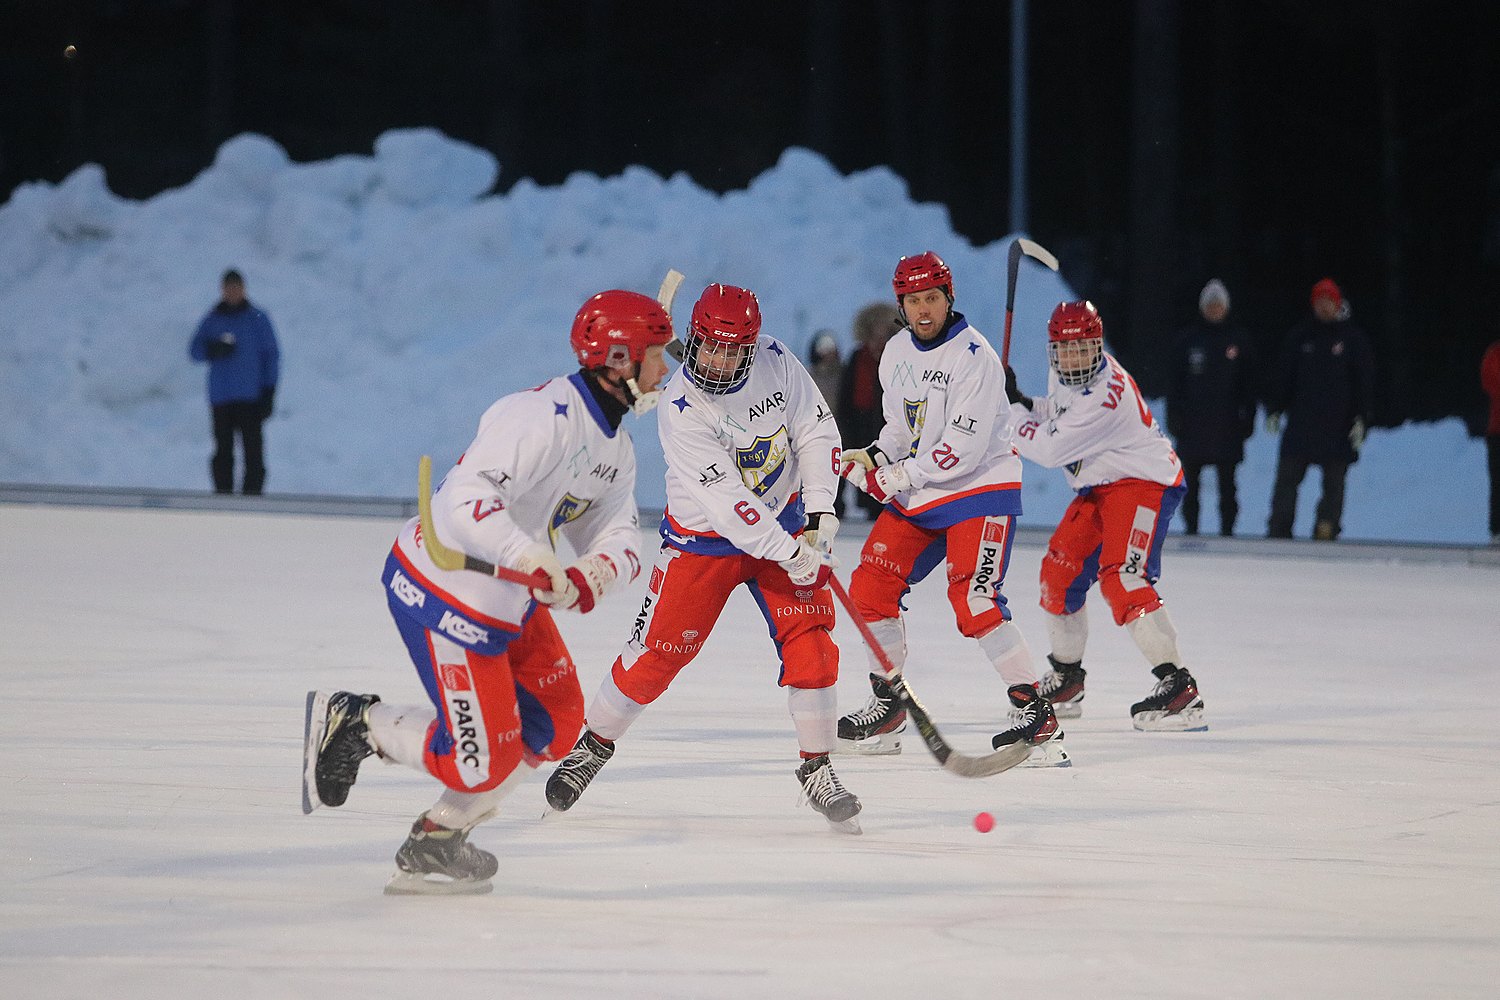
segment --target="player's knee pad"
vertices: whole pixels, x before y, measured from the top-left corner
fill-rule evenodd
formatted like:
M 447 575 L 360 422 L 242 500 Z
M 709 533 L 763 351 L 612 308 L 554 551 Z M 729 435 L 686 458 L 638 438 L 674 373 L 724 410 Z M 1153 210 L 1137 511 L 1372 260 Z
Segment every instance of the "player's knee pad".
M 1163 603 L 1154 588 L 1141 577 L 1112 572 L 1100 574 L 1100 590 L 1110 605 L 1115 623 L 1122 626 L 1131 620 L 1154 611 Z
M 429 743 L 426 758 L 427 770 L 448 788 L 458 792 L 471 793 L 486 792 L 496 788 L 514 772 L 522 761 L 524 749 L 519 721 L 492 736 L 479 733 L 461 721 L 457 721 L 451 742 L 444 753 L 438 753 L 433 746 L 439 742 L 436 738 Z
M 1078 607 L 1069 607 L 1069 603 L 1076 603 L 1080 608 L 1083 601 L 1075 599 L 1074 591 L 1084 571 L 1084 565 L 1060 550 L 1050 548 L 1042 560 L 1040 572 L 1040 606 L 1050 614 L 1061 615 L 1075 611 Z
M 781 685 L 798 688 L 817 689 L 830 687 L 837 682 L 839 658 L 838 649 L 827 629 L 819 628 L 805 631 L 784 642 L 781 647 L 782 667 Z
M 857 613 L 867 622 L 899 617 L 901 613 L 900 600 L 908 588 L 907 581 L 893 570 L 863 559 L 851 574 L 850 596 Z

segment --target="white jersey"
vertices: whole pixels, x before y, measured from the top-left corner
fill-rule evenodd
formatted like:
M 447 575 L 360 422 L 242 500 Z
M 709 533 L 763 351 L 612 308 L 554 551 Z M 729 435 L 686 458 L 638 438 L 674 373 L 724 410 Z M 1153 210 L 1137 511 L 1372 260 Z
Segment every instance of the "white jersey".
M 434 528 L 445 545 L 501 566 L 514 566 L 522 551 L 534 541 L 556 548 L 561 537 L 577 555 L 601 554 L 612 560 L 622 584 L 639 575 L 639 531 L 634 497 L 635 459 L 631 437 L 623 427 L 613 428 L 579 373 L 501 398 L 482 415 L 476 437 L 437 488 L 432 501 Z M 389 592 L 414 615 L 434 618 L 437 627 L 463 642 L 458 630 L 518 630 L 532 604 L 528 588 L 464 570 L 441 571 L 431 561 L 421 543 L 419 521 L 415 517 L 400 531 L 385 578 Z M 441 610 L 455 611 L 473 626 L 445 625 Z M 483 649 L 489 643 L 464 643 Z
M 1012 405 L 1013 414 L 1021 421 L 1015 440 L 1023 457 L 1048 467 L 1064 467 L 1070 487 L 1078 491 L 1126 479 L 1139 479 L 1172 486 L 1182 482 L 1182 466 L 1172 446 L 1153 417 L 1132 376 L 1107 352 L 1103 368 L 1084 386 L 1064 386 L 1049 367 L 1048 396 L 1034 400 L 1034 409 L 1029 413 L 1018 403 Z
M 832 412 L 803 365 L 785 345 L 771 337 L 761 336 L 749 375 L 739 388 L 723 394 L 704 393 L 679 367 L 664 387 L 660 405 L 659 431 L 666 460 L 667 507 L 661 528 L 664 541 L 675 548 L 708 554 L 745 554 L 778 562 L 792 557 L 798 548 L 793 534 L 804 527 L 804 511 L 831 512 L 838 480 L 836 468 L 841 443 Z
M 913 487 L 893 500 L 892 506 L 902 515 L 927 528 L 943 528 L 974 517 L 1020 514 L 1021 463 L 1013 443 L 1014 426 L 1004 389 L 1004 369 L 995 351 L 981 334 L 957 312 L 941 339 L 924 343 L 908 330 L 899 331 L 885 346 L 878 371 L 883 390 L 883 428 L 875 443 L 893 463 L 900 461 Z

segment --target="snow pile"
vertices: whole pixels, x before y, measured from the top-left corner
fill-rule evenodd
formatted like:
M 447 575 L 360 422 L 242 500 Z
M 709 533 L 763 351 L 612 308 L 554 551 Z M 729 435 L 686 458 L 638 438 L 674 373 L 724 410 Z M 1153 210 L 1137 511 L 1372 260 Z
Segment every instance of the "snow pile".
M 429 452 L 440 466 L 462 452 L 484 407 L 496 397 L 573 369 L 566 338 L 573 313 L 588 295 L 613 286 L 653 293 L 666 269 L 676 267 L 689 277 L 678 305 L 679 319 L 705 282 L 723 281 L 753 288 L 761 298 L 767 331 L 804 353 L 815 330 L 832 328 L 850 350 L 849 321 L 863 304 L 889 298 L 891 269 L 899 255 L 935 248 L 955 271 L 959 306 L 998 347 L 1003 322 L 1006 239 L 976 248 L 954 233 L 945 207 L 912 202 L 903 180 L 884 167 L 843 176 L 817 154 L 793 148 L 745 189 L 717 195 L 680 174 L 665 179 L 638 167 L 606 179 L 579 172 L 553 188 L 522 179 L 505 196 L 488 195 L 502 169 L 491 154 L 422 128 L 381 135 L 372 154 L 297 165 L 266 136 L 240 135 L 190 184 L 138 203 L 113 196 L 99 167 L 83 166 L 60 184 L 23 184 L 0 210 L 0 374 L 7 416 L 0 428 L 0 481 L 206 490 L 209 430 L 202 369 L 188 362 L 185 345 L 229 265 L 245 272 L 249 297 L 271 315 L 283 348 L 283 378 L 267 434 L 271 492 L 410 497 L 417 455 Z M 1378 539 L 1483 540 L 1484 448 L 1451 422 L 1371 435 L 1365 458 L 1351 475 L 1346 535 Z M 1043 386 L 1045 316 L 1070 290 L 1062 278 L 1028 263 L 1019 287 L 1012 360 L 1025 389 Z M 1241 478 L 1242 534 L 1262 530 L 1274 465 L 1274 441 L 1257 437 Z M 660 507 L 662 462 L 653 418 L 631 424 L 641 457 L 640 503 Z M 1069 498 L 1059 474 L 1028 470 L 1028 522 L 1053 520 Z M 1297 527 L 1305 534 L 1312 502 L 1304 498 Z M 1215 525 L 1211 495 L 1205 504 L 1204 529 Z

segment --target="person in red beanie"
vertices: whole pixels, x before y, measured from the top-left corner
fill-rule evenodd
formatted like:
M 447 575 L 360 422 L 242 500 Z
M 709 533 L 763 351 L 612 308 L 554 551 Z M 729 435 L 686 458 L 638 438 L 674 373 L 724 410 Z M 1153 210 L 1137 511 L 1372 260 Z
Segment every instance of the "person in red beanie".
M 1480 369 L 1482 386 L 1489 398 L 1489 416 L 1486 428 L 1486 440 L 1490 486 L 1488 523 L 1492 544 L 1500 546 L 1500 339 L 1490 344 L 1483 356 Z
M 1266 430 L 1277 434 L 1285 417 L 1268 527 L 1268 538 L 1291 538 L 1299 487 L 1311 465 L 1321 468 L 1322 492 L 1317 506 L 1313 538 L 1329 541 L 1339 538 L 1348 466 L 1357 460 L 1372 416 L 1374 388 L 1373 356 L 1368 337 L 1350 320 L 1350 309 L 1338 285 L 1329 277 L 1314 284 L 1310 296 L 1313 315 L 1289 331 L 1266 395 Z

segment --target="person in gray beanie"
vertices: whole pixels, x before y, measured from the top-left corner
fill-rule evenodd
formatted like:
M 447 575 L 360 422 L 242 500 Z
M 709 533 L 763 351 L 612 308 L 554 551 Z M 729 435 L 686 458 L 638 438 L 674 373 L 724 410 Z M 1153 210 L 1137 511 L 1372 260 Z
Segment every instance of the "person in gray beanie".
M 1236 471 L 1244 456 L 1244 442 L 1253 432 L 1256 409 L 1253 339 L 1242 328 L 1227 322 L 1231 300 L 1225 284 L 1215 277 L 1204 286 L 1199 297 L 1199 319 L 1179 333 L 1174 349 L 1167 402 L 1168 427 L 1183 465 L 1187 494 L 1181 507 L 1187 535 L 1198 535 L 1200 519 L 1200 478 L 1205 465 L 1215 468 L 1219 502 L 1219 534 L 1231 537 L 1238 514 Z

